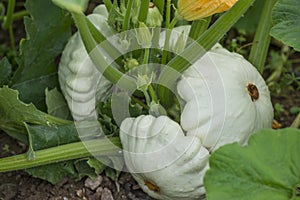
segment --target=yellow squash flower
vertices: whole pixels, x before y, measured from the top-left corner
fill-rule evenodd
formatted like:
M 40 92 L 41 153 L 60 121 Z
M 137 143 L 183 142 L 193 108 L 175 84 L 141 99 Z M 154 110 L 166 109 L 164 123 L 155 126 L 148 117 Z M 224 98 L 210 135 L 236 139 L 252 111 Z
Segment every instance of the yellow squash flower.
M 213 15 L 213 14 L 222 12 L 226 11 L 232 7 L 238 0 L 178 0 L 178 14 L 183 18 L 188 21 L 191 21 L 199 19 Z

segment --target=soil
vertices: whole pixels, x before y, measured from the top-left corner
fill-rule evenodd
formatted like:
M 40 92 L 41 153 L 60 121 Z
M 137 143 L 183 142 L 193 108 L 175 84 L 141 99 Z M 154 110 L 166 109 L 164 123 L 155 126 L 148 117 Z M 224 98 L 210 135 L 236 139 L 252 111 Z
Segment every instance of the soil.
M 289 127 L 295 119 L 296 117 L 296 113 L 291 113 L 290 110 L 291 108 L 296 106 L 296 107 L 300 108 L 300 90 L 299 90 L 291 92 L 292 91 L 290 91 L 285 94 L 278 96 L 272 98 L 273 104 L 278 103 L 281 105 L 282 105 L 283 111 L 277 114 L 275 110 L 275 120 L 280 123 L 280 124 L 282 128 L 287 127 Z

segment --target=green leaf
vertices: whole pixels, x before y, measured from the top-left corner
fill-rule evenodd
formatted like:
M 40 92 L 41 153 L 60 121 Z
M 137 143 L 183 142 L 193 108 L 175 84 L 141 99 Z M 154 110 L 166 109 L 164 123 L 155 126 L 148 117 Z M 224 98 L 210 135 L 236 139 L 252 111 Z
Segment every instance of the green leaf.
M 105 168 L 106 168 L 108 167 L 97 159 L 92 157 L 93 158 L 88 158 L 90 159 L 86 162 L 88 163 L 90 167 L 94 168 L 95 173 L 98 174 L 102 173 Z
M 54 89 L 49 91 L 48 88 L 47 88 L 45 92 L 46 97 L 47 113 L 53 116 L 58 117 L 64 119 L 72 119 L 67 103 L 64 98 L 62 94 L 55 88 Z
M 80 160 L 75 161 L 75 163 L 74 164 L 77 171 L 78 171 L 78 175 L 77 179 L 80 179 L 86 176 L 90 177 L 91 179 L 95 179 L 100 174 L 97 174 L 95 169 L 93 167 L 92 168 L 88 162 L 90 160 L 84 159 Z
M 7 58 L 5 56 L 0 62 L 0 87 L 6 84 L 8 84 L 8 82 L 12 72 L 12 67 Z
M 136 117 L 142 114 L 148 114 L 145 112 L 143 112 L 143 107 L 136 103 L 129 103 L 130 100 L 127 94 L 122 93 L 118 93 L 113 95 L 113 99 L 111 99 L 105 102 L 99 102 L 97 106 L 97 110 L 99 115 L 99 119 L 98 119 L 101 125 L 103 132 L 107 135 L 115 135 L 119 132 L 115 120 L 117 119 L 119 124 L 127 117 Z M 114 110 L 114 112 L 118 112 L 118 116 L 117 117 L 113 115 L 112 106 L 112 101 L 114 102 L 113 106 Z M 127 109 L 129 112 L 130 116 L 128 116 Z M 127 101 L 127 103 L 123 102 Z
M 26 104 L 32 102 L 37 105 L 39 105 L 38 108 L 46 109 L 45 102 L 43 107 L 40 103 L 43 100 L 39 97 L 44 96 L 45 87 L 52 88 L 58 85 L 57 78 L 53 77 L 53 73 L 57 71 L 55 60 L 62 51 L 68 39 L 71 35 L 71 17 L 62 10 L 56 6 L 49 0 L 27 0 L 25 5 L 31 17 L 25 17 L 24 20 L 27 38 L 21 42 L 20 55 L 17 61 L 19 66 L 13 77 L 12 86 L 18 89 L 21 95 L 22 100 L 26 100 Z M 25 86 L 21 85 L 24 81 Z
M 36 167 L 24 170 L 28 173 L 33 176 L 41 179 L 46 180 L 53 184 L 55 184 L 57 183 L 65 177 L 75 178 L 78 176 L 76 170 L 74 166 L 73 161 L 67 161 L 65 162 L 55 163 L 42 166 L 43 167 Z
M 115 170 L 115 169 L 107 167 L 105 170 L 105 175 L 111 179 L 111 180 L 116 181 L 117 181 L 118 178 L 120 174 L 120 172 Z
M 261 130 L 250 138 L 247 146 L 242 147 L 236 143 L 223 146 L 213 153 L 209 161 L 210 167 L 205 176 L 204 181 L 208 200 L 221 199 L 242 199 L 246 200 L 269 199 L 283 200 L 292 199 L 296 199 L 296 185 L 300 183 L 300 158 L 299 154 L 300 150 L 300 129 L 287 128 L 280 130 Z
M 30 139 L 29 150 L 27 154 L 29 160 L 34 158 L 39 159 L 35 155 L 35 151 L 61 145 L 68 144 L 79 141 L 77 130 L 74 124 L 67 124 L 69 125 L 53 126 L 39 126 L 27 125 L 27 129 Z M 87 175 L 93 178 L 97 176 L 94 169 L 88 165 L 86 160 L 78 160 L 65 162 L 55 163 L 47 165 L 36 167 L 26 170 L 30 174 L 34 176 L 48 181 L 54 184 L 58 182 L 63 178 L 67 176 L 74 178 L 79 179 Z
M 20 66 L 14 78 L 16 83 L 22 82 L 22 81 L 48 74 L 56 71 L 54 63 L 54 59 L 60 54 L 71 34 L 70 26 L 71 24 L 71 17 L 57 7 L 49 0 L 42 1 L 38 0 L 27 0 L 25 6 L 31 17 L 26 17 L 24 21 L 27 34 L 27 39 L 21 43 L 21 53 L 19 63 Z
M 18 83 L 14 84 L 11 88 L 12 88 L 19 91 L 20 93 L 20 98 L 23 102 L 28 103 L 32 103 L 39 109 L 43 111 L 46 111 L 45 97 L 45 88 L 53 88 L 58 86 L 58 84 L 57 73 L 53 73 L 51 74 L 45 75 Z
M 121 172 L 120 170 L 123 168 L 124 164 L 124 159 L 119 156 L 110 156 L 102 158 L 99 160 L 107 165 L 107 167 L 105 169 L 105 175 L 107 176 L 111 179 L 115 181 L 117 181 L 118 178 Z
M 50 150 L 59 147 L 63 147 L 63 145 L 74 144 L 74 142 L 79 141 L 77 130 L 72 122 L 51 116 L 38 110 L 33 104 L 26 104 L 20 101 L 18 97 L 18 91 L 9 88 L 6 86 L 0 89 L 0 128 L 12 136 L 28 144 L 28 137 L 30 142 L 29 147 L 29 152 L 26 156 L 22 155 L 21 159 L 25 159 L 24 163 L 29 163 L 37 161 L 41 159 L 40 151 L 45 151 L 49 150 L 51 152 L 46 154 L 48 157 L 57 152 Z M 100 164 L 97 168 L 93 167 L 96 166 L 95 161 L 92 166 L 85 159 L 85 163 L 82 163 L 80 159 L 71 161 L 48 164 L 43 166 L 31 168 L 25 171 L 34 176 L 48 181 L 54 184 L 61 180 L 64 177 L 68 176 L 72 178 L 80 178 L 86 175 L 94 178 L 100 170 Z M 87 153 L 80 151 L 78 154 L 85 158 Z M 67 154 L 65 158 L 70 159 L 71 154 Z M 97 144 L 101 148 L 104 146 L 98 143 Z M 44 150 L 37 151 L 42 148 Z M 13 161 L 15 164 L 16 160 Z
M 113 168 L 106 167 L 105 172 L 111 179 L 116 181 L 118 179 L 121 172 L 122 171 L 118 171 L 123 168 L 125 164 L 125 162 L 123 158 L 124 157 L 120 158 L 120 156 L 109 156 L 108 158 L 112 163 Z M 109 171 L 113 171 L 113 172 L 110 177 L 109 174 L 111 173 L 107 172 L 107 170 Z
M 266 1 L 261 1 L 257 0 L 259 1 L 255 1 L 252 7 L 251 6 L 247 12 L 246 12 L 244 17 L 240 18 L 236 24 L 234 25 L 237 29 L 244 30 L 251 33 L 254 33 L 259 23 L 261 14 L 262 13 L 265 2 Z
M 70 143 L 79 141 L 77 130 L 74 124 L 69 124 L 65 125 L 61 125 L 59 126 L 57 125 L 53 126 L 31 125 L 27 125 L 27 128 L 29 132 L 31 138 L 32 144 L 32 146 L 34 150 L 38 150 L 52 147 L 56 146 Z
M 19 100 L 18 91 L 10 89 L 6 86 L 2 87 L 4 88 L 0 88 L 0 129 L 1 129 L 13 137 L 22 141 L 23 142 L 27 143 L 27 132 L 24 126 L 24 122 L 29 124 L 42 125 L 50 126 L 56 124 L 68 124 L 72 122 L 65 120 L 57 118 L 40 111 L 32 104 L 26 104 Z
M 270 34 L 277 39 L 290 46 L 294 48 L 295 50 L 300 51 L 300 39 L 299 41 L 300 33 L 300 5 L 298 0 L 278 0 L 273 9 L 273 13 L 272 16 L 274 25 L 272 29 Z

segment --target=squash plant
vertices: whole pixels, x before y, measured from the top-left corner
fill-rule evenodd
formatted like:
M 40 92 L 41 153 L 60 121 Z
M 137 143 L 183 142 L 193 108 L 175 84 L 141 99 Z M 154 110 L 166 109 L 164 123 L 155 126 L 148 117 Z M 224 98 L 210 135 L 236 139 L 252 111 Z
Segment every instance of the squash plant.
M 33 175 L 55 183 L 65 176 L 80 178 L 87 175 L 93 177 L 105 170 L 110 177 L 117 178 L 119 171 L 129 171 L 144 191 L 154 198 L 163 199 L 202 199 L 207 191 L 207 199 L 217 199 L 229 190 L 232 198 L 241 199 L 246 192 L 251 200 L 251 191 L 236 193 L 239 188 L 231 187 L 231 179 L 222 179 L 222 170 L 230 168 L 231 163 L 226 161 L 231 157 L 238 157 L 241 165 L 232 164 L 237 173 L 255 177 L 252 170 L 262 172 L 272 166 L 272 159 L 264 165 L 251 165 L 250 171 L 245 166 L 255 161 L 253 146 L 257 145 L 257 149 L 267 148 L 267 152 L 272 154 L 272 146 L 263 145 L 265 140 L 277 142 L 276 137 L 284 138 L 287 142 L 279 146 L 293 156 L 297 154 L 297 148 L 287 148 L 288 145 L 299 140 L 299 132 L 288 128 L 285 134 L 294 138 L 289 142 L 280 132 L 256 139 L 258 135 L 249 140 L 249 152 L 243 153 L 243 146 L 247 146 L 249 137 L 261 128 L 270 133 L 273 116 L 273 110 L 268 89 L 261 75 L 263 71 L 270 40 L 269 31 L 275 37 L 298 48 L 295 36 L 288 37 L 280 32 L 280 27 L 287 27 L 279 13 L 290 11 L 293 0 L 271 0 L 265 2 L 248 61 L 240 55 L 230 52 L 217 43 L 254 2 L 253 0 L 234 1 L 195 1 L 181 0 L 175 1 L 123 0 L 119 2 L 106 0 L 86 17 L 84 13 L 89 1 L 81 0 L 57 0 L 49 1 L 27 0 L 26 8 L 30 15 L 24 19 L 28 37 L 21 42 L 20 51 L 17 61 L 18 67 L 11 79 L 7 81 L 12 67 L 6 58 L 0 62 L 1 70 L 6 70 L 2 82 L 9 85 L 0 88 L 0 128 L 13 137 L 28 145 L 28 153 L 0 159 L 0 172 L 22 169 Z M 272 180 L 272 184 L 280 184 L 284 190 L 277 191 L 280 197 L 298 198 L 299 178 L 299 162 L 290 163 L 288 158 L 280 164 L 295 169 L 291 171 L 285 170 L 283 176 L 291 177 L 288 181 Z M 72 36 L 70 30 L 72 18 L 79 31 Z M 251 184 L 257 180 L 247 178 L 241 188 Z M 62 51 L 57 71 L 55 60 Z M 269 181 L 267 172 L 260 182 Z M 217 16 L 211 21 L 211 14 L 222 13 Z M 219 167 L 224 160 L 228 168 Z M 272 12 L 276 25 L 272 28 Z M 272 192 L 263 198 L 272 198 Z M 14 1 L 10 1 L 10 7 L 14 6 Z M 236 142 L 232 147 L 225 145 Z M 266 155 L 261 153 L 263 161 Z M 277 154 L 271 156 L 274 160 Z

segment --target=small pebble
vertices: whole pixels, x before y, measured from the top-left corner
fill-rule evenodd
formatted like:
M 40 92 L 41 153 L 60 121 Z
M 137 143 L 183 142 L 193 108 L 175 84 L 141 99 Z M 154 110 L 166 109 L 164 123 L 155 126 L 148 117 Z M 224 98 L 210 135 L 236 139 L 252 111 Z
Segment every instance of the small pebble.
M 129 194 L 128 192 L 128 198 L 131 200 L 138 200 L 138 199 L 134 194 L 130 192 Z
M 103 188 L 102 187 L 98 187 L 96 191 L 96 193 L 101 194 L 102 194 Z
M 89 200 L 100 200 L 101 198 L 101 196 L 103 189 L 101 186 L 97 188 L 95 193 L 92 195 L 87 196 L 89 197 Z
M 130 175 L 127 173 L 123 173 L 120 177 L 118 181 L 121 185 L 126 184 L 126 183 L 131 181 L 132 179 L 131 175 Z
M 133 184 L 132 189 L 135 190 L 141 189 L 139 185 L 137 184 L 135 185 L 134 186 Z
M 102 192 L 101 199 L 102 200 L 114 200 L 114 199 L 111 192 L 108 188 L 104 188 Z
M 101 184 L 103 180 L 102 176 L 98 176 L 97 178 L 93 180 L 89 178 L 88 177 L 85 181 L 85 187 L 90 188 L 88 189 L 94 190 L 98 188 Z
M 83 197 L 83 191 L 84 190 L 80 189 L 76 191 L 76 195 L 81 198 Z

